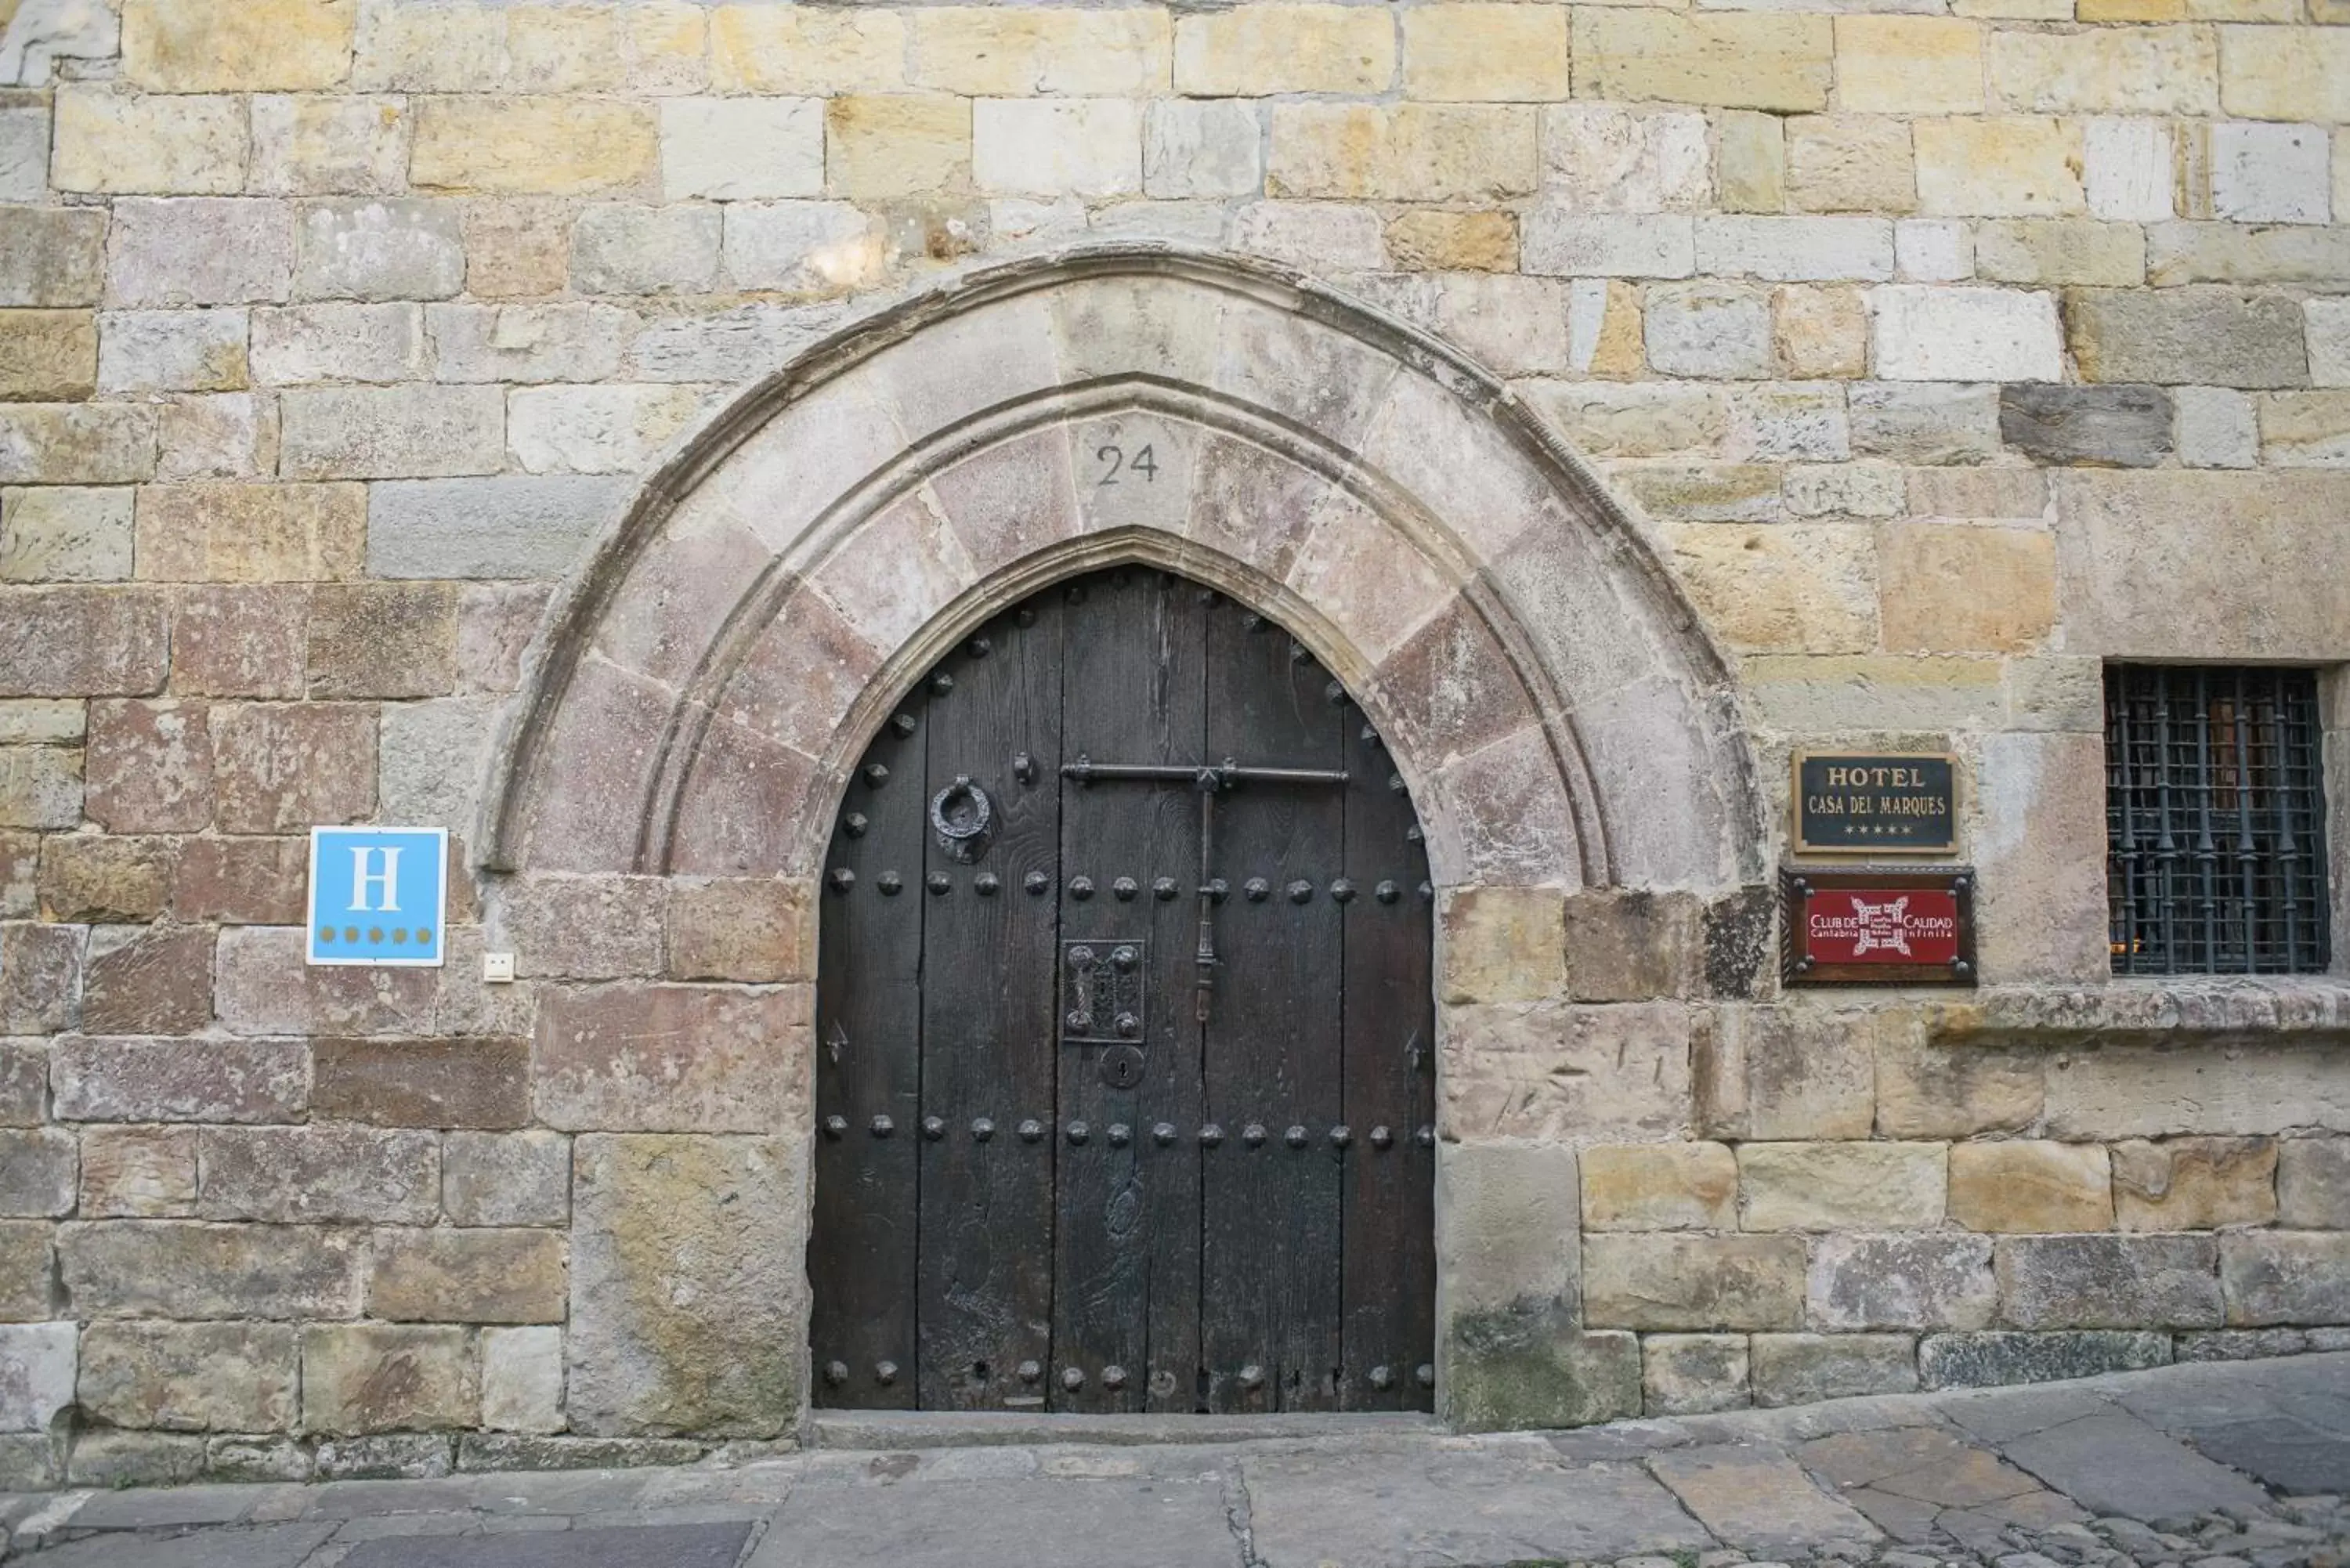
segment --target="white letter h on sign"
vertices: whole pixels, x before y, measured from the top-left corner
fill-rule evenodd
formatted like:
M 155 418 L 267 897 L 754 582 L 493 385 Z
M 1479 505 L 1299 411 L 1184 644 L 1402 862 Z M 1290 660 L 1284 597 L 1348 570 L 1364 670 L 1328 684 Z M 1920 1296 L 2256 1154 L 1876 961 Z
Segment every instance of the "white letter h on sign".
M 352 846 L 353 867 L 353 887 L 351 909 L 358 912 L 400 912 L 396 898 L 397 863 L 401 851 L 400 846 Z M 380 888 L 380 906 L 369 906 L 369 892 L 371 883 Z M 382 870 L 379 873 L 369 872 L 370 857 L 377 855 L 382 856 Z

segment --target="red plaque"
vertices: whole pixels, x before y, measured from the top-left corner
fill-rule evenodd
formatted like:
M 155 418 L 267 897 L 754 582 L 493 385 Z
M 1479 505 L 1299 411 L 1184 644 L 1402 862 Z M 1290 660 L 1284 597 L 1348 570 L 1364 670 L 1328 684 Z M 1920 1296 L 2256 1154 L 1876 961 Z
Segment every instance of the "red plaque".
M 1787 984 L 1975 984 L 1971 871 L 1962 867 L 1934 869 L 1783 870 L 1783 971 Z

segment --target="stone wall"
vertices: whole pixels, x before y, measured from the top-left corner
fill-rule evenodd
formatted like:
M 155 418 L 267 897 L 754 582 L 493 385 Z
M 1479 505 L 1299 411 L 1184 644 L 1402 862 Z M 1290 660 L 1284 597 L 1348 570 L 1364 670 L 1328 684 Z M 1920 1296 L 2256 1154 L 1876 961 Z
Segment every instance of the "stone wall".
M 1443 1403 L 1463 1423 L 1551 1422 L 2329 1345 L 2350 1313 L 2350 1017 L 2340 981 L 2191 991 L 2106 979 L 2098 670 L 2111 657 L 2335 661 L 2350 657 L 2350 23 L 2343 0 L 1912 0 L 1780 7 L 1501 4 L 939 6 L 266 0 L 0 0 L 0 1485 L 658 1459 L 789 1438 L 802 1409 L 808 900 L 802 881 L 740 865 L 486 855 L 476 825 L 533 639 L 594 627 L 568 687 L 533 686 L 575 807 L 629 771 L 647 678 L 671 698 L 718 614 L 689 589 L 765 565 L 809 472 L 846 486 L 913 435 L 920 379 L 886 383 L 874 413 L 818 428 L 736 393 L 885 303 L 1014 259 L 1131 240 L 1263 259 L 1367 305 L 1459 346 L 1492 381 L 1407 345 L 1381 351 L 1515 434 L 1480 434 L 1451 402 L 1343 408 L 1348 372 L 1258 348 L 1184 376 L 1360 436 L 1366 462 L 1451 519 L 1413 583 L 1433 606 L 1499 582 L 1535 718 L 1467 759 L 1425 746 L 1413 782 L 1449 877 L 1444 986 Z M 1756 885 L 1781 848 L 1786 756 L 1797 744 L 1950 747 L 1964 763 L 1962 854 L 1981 870 L 1981 1005 L 1775 995 Z M 901 594 L 817 584 L 787 623 L 842 659 L 765 667 L 800 702 L 719 759 L 741 794 L 684 822 L 715 846 L 751 806 L 828 817 L 827 746 L 854 746 L 981 572 L 975 547 Z M 463 842 L 446 971 L 303 971 L 298 961 L 306 828 L 363 819 L 448 826 Z M 1416 620 L 1375 635 L 1387 535 L 1292 556 L 1213 516 L 1188 535 L 1201 564 L 1312 628 L 1365 701 L 1408 707 L 1461 670 L 1396 659 Z M 770 532 L 664 586 L 654 551 L 634 620 L 574 619 L 625 515 L 754 513 Z M 2350 929 L 2350 681 L 2330 680 L 2337 930 Z M 999 369 L 934 316 L 910 342 L 934 386 Z M 1507 491 L 1521 420 L 1582 454 Z M 1458 421 L 1451 469 L 1413 467 L 1419 420 Z M 479 983 L 486 945 L 519 954 L 519 984 Z M 1059 316 L 1066 381 L 1096 328 Z M 1529 507 L 1514 555 L 1478 520 Z M 1508 824 L 1565 817 L 1575 833 L 1530 843 Z M 1532 768 L 1536 730 L 1582 761 Z

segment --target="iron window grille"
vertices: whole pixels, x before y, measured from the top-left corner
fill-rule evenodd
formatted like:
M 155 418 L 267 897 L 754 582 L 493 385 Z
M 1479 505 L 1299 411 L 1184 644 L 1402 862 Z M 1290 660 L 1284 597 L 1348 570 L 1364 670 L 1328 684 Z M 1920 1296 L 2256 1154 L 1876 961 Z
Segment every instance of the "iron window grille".
M 2116 974 L 2272 973 L 2323 971 L 2330 962 L 2321 735 L 2315 673 L 2307 670 L 2117 665 L 2105 670 L 2110 942 Z

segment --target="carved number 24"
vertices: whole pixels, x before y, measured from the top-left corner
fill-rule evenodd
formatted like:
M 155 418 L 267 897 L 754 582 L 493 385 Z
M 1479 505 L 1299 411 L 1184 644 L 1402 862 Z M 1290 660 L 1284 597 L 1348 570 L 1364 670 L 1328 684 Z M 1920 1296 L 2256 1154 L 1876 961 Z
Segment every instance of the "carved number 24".
M 1155 482 L 1157 468 L 1152 446 L 1146 444 L 1136 452 L 1130 462 L 1127 461 L 1122 448 L 1114 444 L 1107 444 L 1097 450 L 1097 460 L 1106 465 L 1097 483 L 1097 486 L 1119 483 L 1118 476 L 1121 468 L 1142 474 L 1146 483 Z

